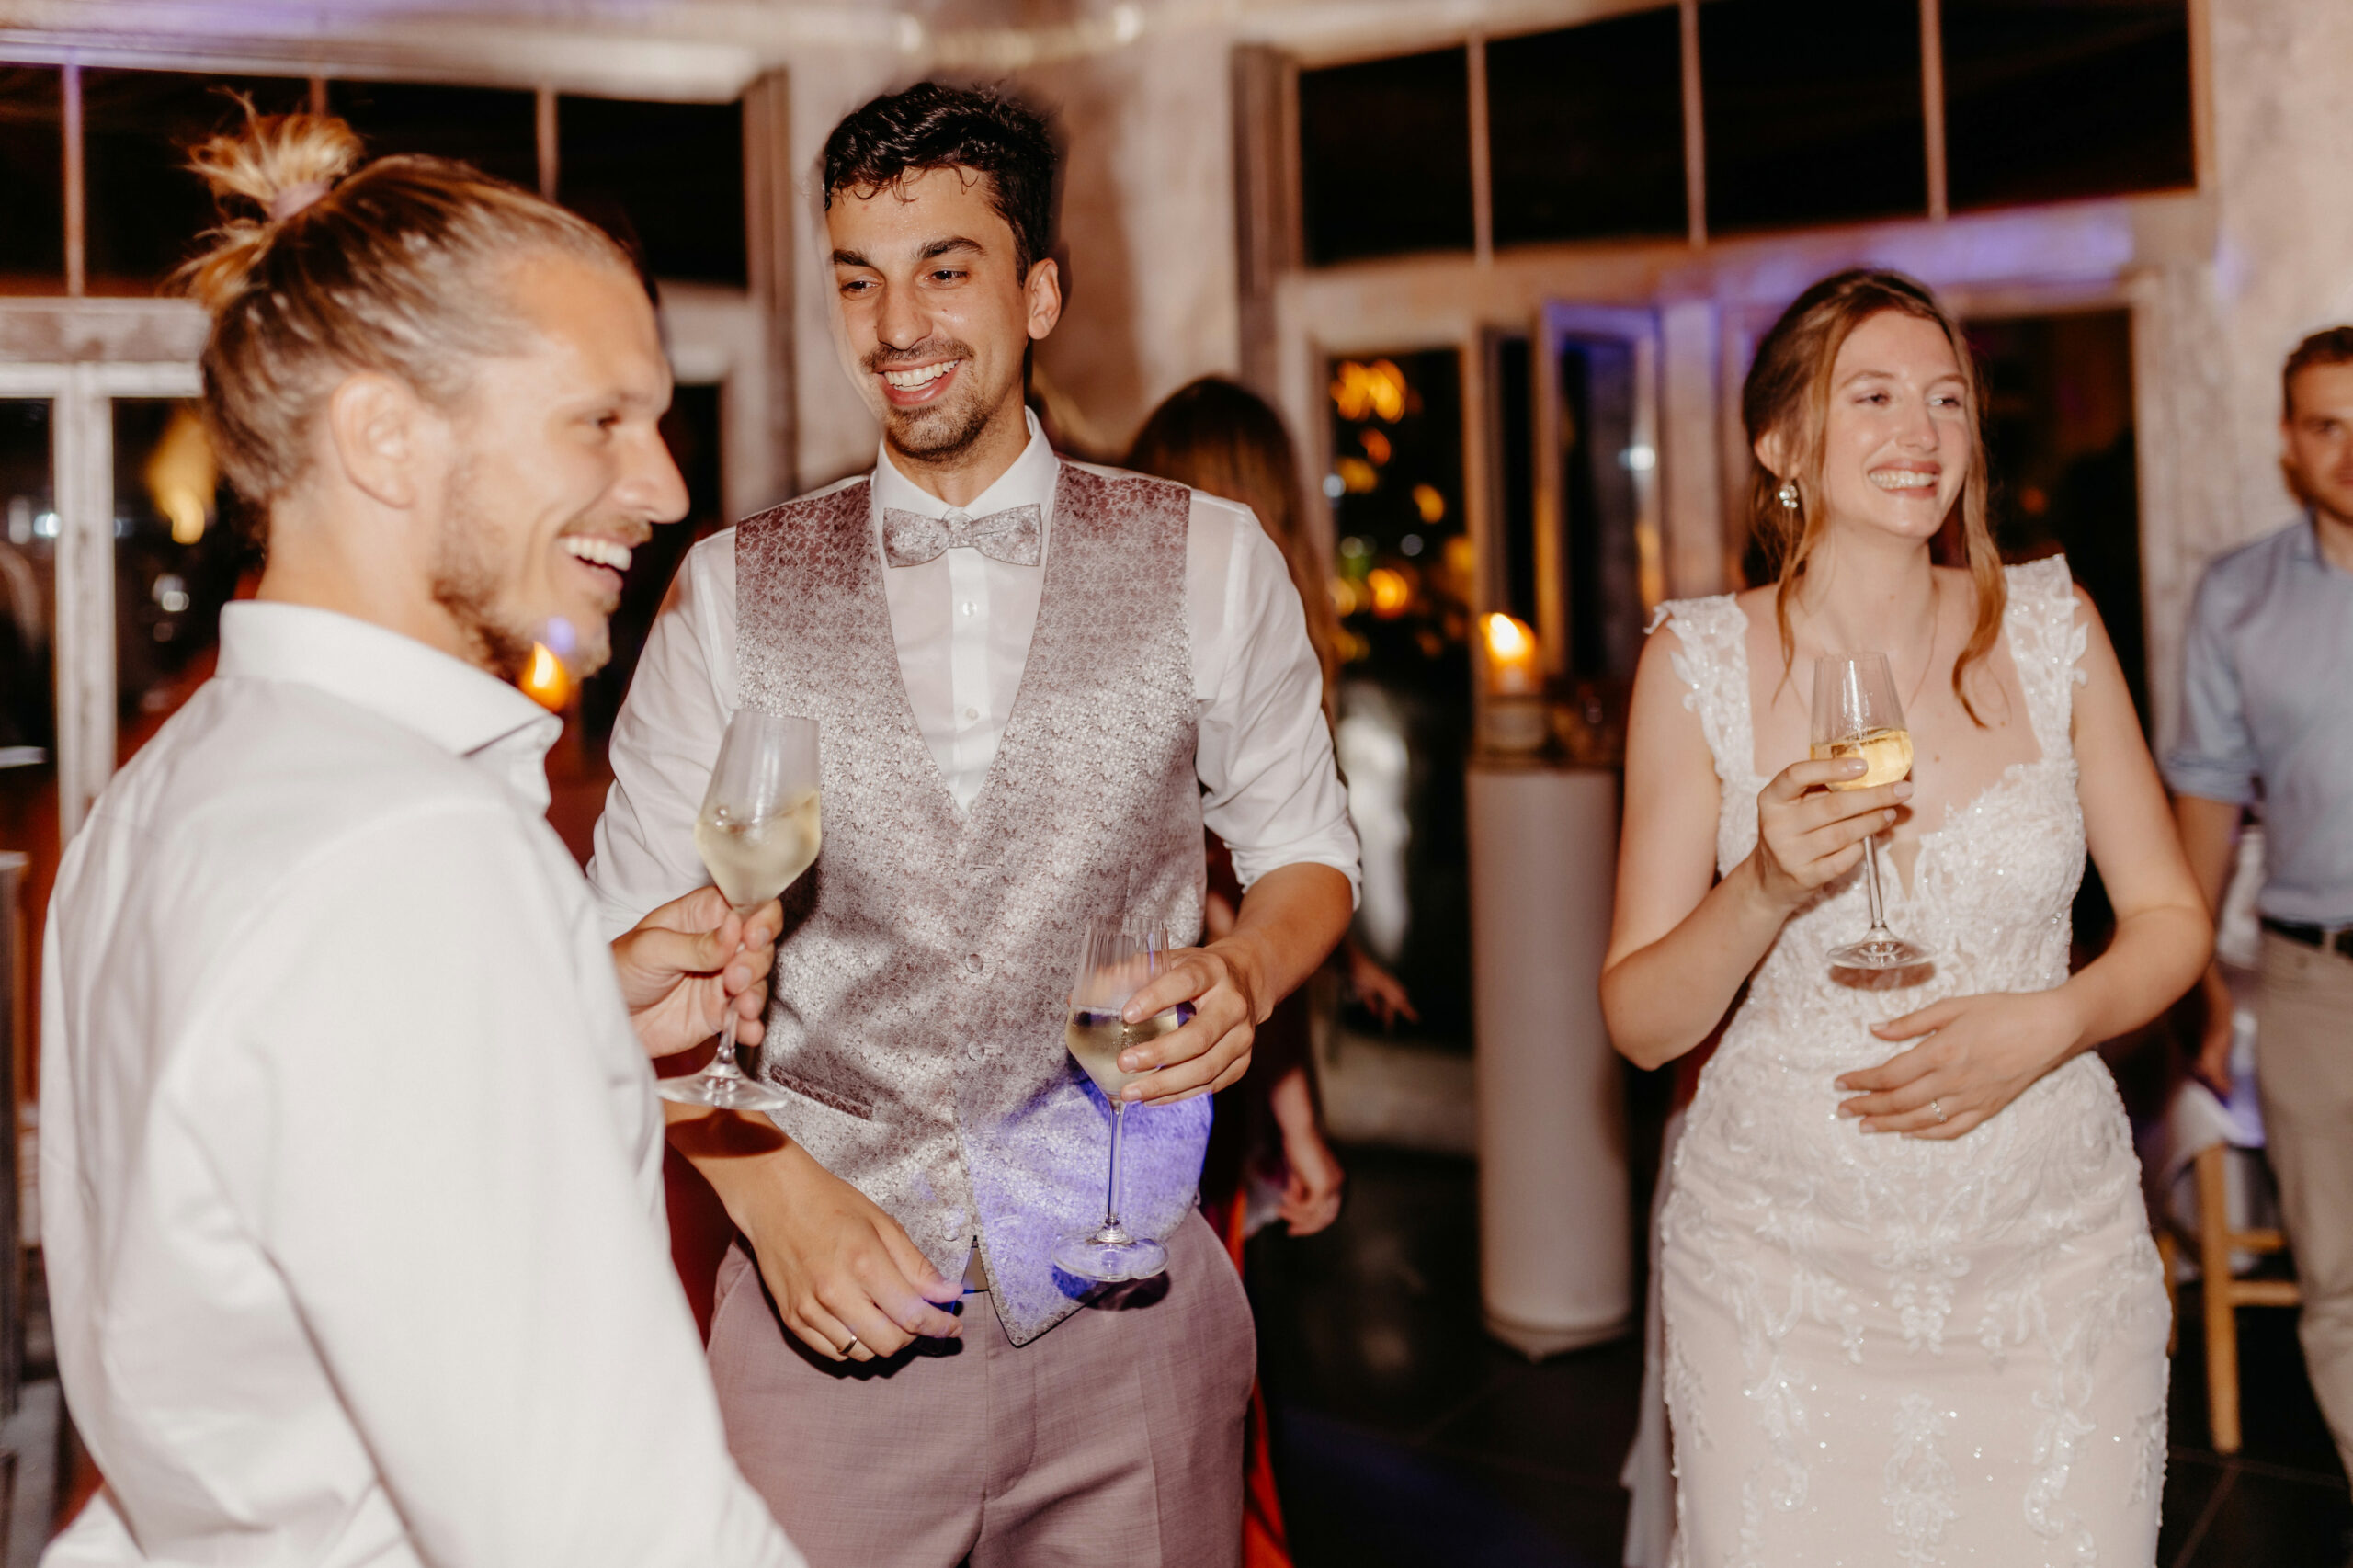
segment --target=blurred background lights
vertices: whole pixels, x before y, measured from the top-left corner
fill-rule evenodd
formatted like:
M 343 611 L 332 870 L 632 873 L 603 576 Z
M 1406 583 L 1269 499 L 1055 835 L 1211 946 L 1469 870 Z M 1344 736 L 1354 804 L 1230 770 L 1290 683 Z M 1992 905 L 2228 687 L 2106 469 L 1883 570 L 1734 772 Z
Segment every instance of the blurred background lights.
M 1385 566 L 1373 568 L 1366 576 L 1366 587 L 1370 595 L 1373 614 L 1383 619 L 1392 619 L 1402 615 L 1411 607 L 1414 594 L 1413 583 L 1402 571 Z
M 1427 483 L 1419 483 L 1413 488 L 1412 494 L 1423 523 L 1435 526 L 1446 517 L 1446 503 L 1443 494 L 1435 487 Z
M 1379 483 L 1378 471 L 1365 460 L 1354 457 L 1341 457 L 1335 464 L 1346 494 L 1367 494 L 1375 490 Z
M 1367 365 L 1351 360 L 1341 360 L 1335 366 L 1335 379 L 1329 390 L 1336 410 L 1344 419 L 1354 421 L 1374 418 L 1394 425 L 1405 413 L 1406 381 L 1403 371 L 1392 361 L 1383 358 Z

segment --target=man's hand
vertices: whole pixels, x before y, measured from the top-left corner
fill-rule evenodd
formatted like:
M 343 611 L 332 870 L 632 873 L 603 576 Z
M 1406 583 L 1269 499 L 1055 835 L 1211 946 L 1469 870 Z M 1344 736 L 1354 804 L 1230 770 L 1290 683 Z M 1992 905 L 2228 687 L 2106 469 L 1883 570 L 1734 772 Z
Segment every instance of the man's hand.
M 749 1158 L 716 1156 L 695 1148 L 697 1130 L 674 1126 L 673 1136 L 718 1192 L 736 1227 L 749 1239 L 762 1276 L 786 1325 L 816 1353 L 831 1360 L 869 1360 L 895 1354 L 918 1337 L 960 1338 L 961 1322 L 941 1308 L 962 1296 L 962 1282 L 942 1278 L 892 1217 L 851 1185 L 831 1175 L 795 1142 Z M 718 1121 L 724 1112 L 695 1119 Z
M 1152 1072 L 1150 1079 L 1128 1085 L 1123 1096 L 1131 1103 L 1167 1105 L 1228 1087 L 1246 1073 L 1256 1028 L 1270 1009 L 1257 1006 L 1256 978 L 1225 941 L 1206 948 L 1181 949 L 1169 955 L 1166 968 L 1132 997 L 1121 1013 L 1126 1023 L 1137 1024 L 1186 1002 L 1192 1006 L 1193 1017 L 1176 1031 L 1124 1051 L 1118 1061 L 1122 1072 Z
M 716 888 L 705 887 L 656 908 L 611 945 L 617 975 L 633 1027 L 649 1055 L 657 1058 L 695 1048 L 722 1030 L 733 1010 L 739 1044 L 756 1044 L 762 1039 L 767 983 L 783 920 L 779 902 L 771 901 L 745 920 L 735 915 Z

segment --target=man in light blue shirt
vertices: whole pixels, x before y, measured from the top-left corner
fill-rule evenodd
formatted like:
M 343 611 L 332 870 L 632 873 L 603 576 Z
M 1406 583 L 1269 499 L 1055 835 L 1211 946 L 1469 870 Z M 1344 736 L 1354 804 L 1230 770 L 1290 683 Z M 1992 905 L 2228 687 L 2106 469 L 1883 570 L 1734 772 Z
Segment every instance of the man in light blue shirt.
M 2353 325 L 2311 335 L 2290 357 L 2284 373 L 2283 472 L 2308 513 L 2302 520 L 2211 562 L 2198 589 L 2188 637 L 2180 740 L 2165 760 L 2186 850 L 2210 903 L 2219 909 L 2243 812 L 2259 809 L 2266 827 L 2266 869 L 2257 905 L 2264 931 L 2257 1032 L 2258 1078 L 2268 1145 L 2303 1293 L 2301 1335 L 2315 1391 L 2348 1472 L 2353 1472 Z M 2230 1003 L 2218 977 L 2209 975 L 2210 1027 L 2199 1069 L 2211 1081 L 2227 1080 Z

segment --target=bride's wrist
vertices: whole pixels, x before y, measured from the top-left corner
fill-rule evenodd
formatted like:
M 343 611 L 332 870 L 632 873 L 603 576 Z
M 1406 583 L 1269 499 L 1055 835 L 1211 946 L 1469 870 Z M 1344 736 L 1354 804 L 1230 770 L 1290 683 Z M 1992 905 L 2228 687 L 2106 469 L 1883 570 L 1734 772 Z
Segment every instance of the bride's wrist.
M 1788 893 L 1778 892 L 1763 868 L 1761 844 L 1735 867 L 1727 881 L 1733 884 L 1743 906 L 1776 931 L 1803 902 L 1803 892 L 1792 884 Z

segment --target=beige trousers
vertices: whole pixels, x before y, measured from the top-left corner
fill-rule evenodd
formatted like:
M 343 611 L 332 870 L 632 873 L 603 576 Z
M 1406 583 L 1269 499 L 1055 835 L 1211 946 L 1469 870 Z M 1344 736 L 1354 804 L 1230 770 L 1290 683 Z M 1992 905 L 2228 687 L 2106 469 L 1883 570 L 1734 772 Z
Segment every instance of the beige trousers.
M 2300 1334 L 2311 1380 L 2347 1471 L 2353 1475 L 2353 960 L 2264 933 L 2257 1032 L 2258 1080 L 2269 1161 L 2279 1180 L 2284 1218 L 2302 1294 Z
M 961 1341 L 921 1341 L 891 1359 L 846 1366 L 818 1359 L 784 1328 L 740 1242 L 721 1269 L 709 1354 L 733 1456 L 813 1568 L 1236 1568 L 1242 1542 L 1244 1416 L 1256 1368 L 1256 1337 L 1246 1296 L 1225 1252 L 1197 1210 L 1170 1236 L 1168 1274 L 1082 1310 L 1025 1346 L 1011 1346 L 986 1294 L 965 1297 Z

